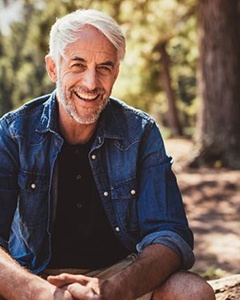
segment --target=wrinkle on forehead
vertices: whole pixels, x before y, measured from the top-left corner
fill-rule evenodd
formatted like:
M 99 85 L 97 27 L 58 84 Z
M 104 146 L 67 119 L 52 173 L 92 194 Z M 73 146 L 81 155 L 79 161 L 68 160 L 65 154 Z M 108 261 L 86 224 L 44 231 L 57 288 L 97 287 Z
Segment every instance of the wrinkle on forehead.
M 108 40 L 106 36 L 97 29 L 91 26 L 85 26 L 79 33 L 79 37 L 76 41 L 69 44 L 66 48 L 64 52 L 64 56 L 68 56 L 71 58 L 74 56 L 79 56 L 84 58 L 83 56 L 87 54 L 91 54 L 92 56 L 97 55 L 104 55 L 108 56 L 113 60 L 117 60 L 117 50 L 113 44 Z

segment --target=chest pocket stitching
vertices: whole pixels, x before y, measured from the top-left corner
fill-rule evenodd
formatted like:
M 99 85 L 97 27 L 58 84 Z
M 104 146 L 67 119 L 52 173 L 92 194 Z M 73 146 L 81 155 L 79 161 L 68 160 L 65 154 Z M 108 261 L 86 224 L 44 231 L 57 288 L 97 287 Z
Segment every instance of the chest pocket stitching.
M 136 139 L 136 140 L 131 141 L 131 143 L 129 143 L 126 145 L 124 145 L 118 141 L 114 142 L 114 144 L 119 150 L 126 151 L 130 149 L 134 144 L 139 143 L 140 139 Z
M 29 192 L 34 193 L 38 192 L 37 193 L 45 192 L 48 190 L 49 182 L 49 177 L 43 174 L 35 173 L 22 170 L 19 175 L 18 180 L 19 187 L 23 190 Z
M 126 180 L 119 183 L 114 186 L 111 187 L 111 196 L 113 200 L 130 199 L 135 199 L 137 195 L 137 182 L 136 178 L 131 178 L 133 179 Z

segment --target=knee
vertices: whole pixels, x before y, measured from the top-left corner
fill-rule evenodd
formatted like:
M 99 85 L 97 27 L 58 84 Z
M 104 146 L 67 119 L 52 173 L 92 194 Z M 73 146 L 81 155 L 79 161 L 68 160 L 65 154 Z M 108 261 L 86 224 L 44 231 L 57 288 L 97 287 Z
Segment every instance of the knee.
M 153 300 L 194 300 L 215 300 L 215 295 L 213 290 L 211 286 L 202 278 L 198 275 L 193 273 L 184 271 L 181 271 L 174 274 L 161 286 L 155 291 L 153 296 Z
M 192 293 L 193 296 L 185 299 L 207 300 L 215 300 L 215 294 L 213 289 L 202 277 L 198 275 L 193 273 L 187 272 L 188 274 L 186 279 L 189 280 L 190 286 L 189 293 Z

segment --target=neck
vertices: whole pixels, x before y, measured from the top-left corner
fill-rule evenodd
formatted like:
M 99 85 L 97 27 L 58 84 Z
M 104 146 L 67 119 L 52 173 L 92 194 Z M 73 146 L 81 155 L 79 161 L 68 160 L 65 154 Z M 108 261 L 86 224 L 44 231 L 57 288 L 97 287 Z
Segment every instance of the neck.
M 69 124 L 62 123 L 62 125 L 60 121 L 59 128 L 60 126 L 60 131 L 61 133 L 68 143 L 73 145 L 76 144 L 83 144 L 89 141 L 92 136 L 94 133 L 96 126 L 96 124 L 91 124 L 87 125 L 83 124 L 76 124 L 75 126 L 71 126 L 70 128 Z
M 59 109 L 59 128 L 61 133 L 66 140 L 69 144 L 83 144 L 90 140 L 90 139 L 94 133 L 96 128 L 97 122 L 90 124 L 81 124 L 77 122 L 64 110 Z

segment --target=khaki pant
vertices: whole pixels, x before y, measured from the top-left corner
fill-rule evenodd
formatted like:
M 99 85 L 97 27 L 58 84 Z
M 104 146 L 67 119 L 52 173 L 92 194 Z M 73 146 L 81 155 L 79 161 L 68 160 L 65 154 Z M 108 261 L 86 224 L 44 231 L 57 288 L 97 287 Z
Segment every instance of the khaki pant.
M 45 279 L 50 275 L 58 275 L 62 273 L 79 274 L 87 276 L 94 277 L 102 279 L 107 279 L 113 275 L 116 274 L 124 269 L 131 264 L 136 260 L 137 256 L 136 254 L 132 254 L 128 256 L 128 257 L 121 261 L 107 268 L 105 268 L 97 270 L 77 269 L 46 269 L 39 275 Z M 152 296 L 153 292 L 150 292 L 135 300 L 150 300 Z

